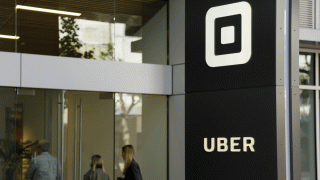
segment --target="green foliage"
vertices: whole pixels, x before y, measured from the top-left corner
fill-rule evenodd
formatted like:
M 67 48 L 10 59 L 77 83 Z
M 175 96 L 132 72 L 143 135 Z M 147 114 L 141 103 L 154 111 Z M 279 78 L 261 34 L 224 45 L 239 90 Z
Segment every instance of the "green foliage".
M 80 41 L 78 37 L 77 31 L 81 30 L 80 29 L 78 25 L 77 25 L 74 17 L 61 17 L 60 16 L 62 28 L 58 31 L 63 34 L 63 36 L 60 40 L 60 56 L 67 57 L 72 57 L 90 59 L 94 59 L 94 52 L 93 50 L 87 51 L 83 54 L 79 52 L 79 49 L 83 46 Z M 103 60 L 114 60 L 114 55 L 113 57 L 114 51 L 114 47 L 112 43 L 108 43 L 107 46 L 107 52 L 101 52 L 99 57 Z
M 78 58 L 82 57 L 82 53 L 79 53 L 78 51 L 82 46 L 78 37 L 77 30 L 78 32 L 79 28 L 75 21 L 75 18 L 71 17 L 61 17 L 61 22 L 62 20 L 61 26 L 62 24 L 62 30 L 58 30 L 65 35 L 64 37 L 60 39 L 60 56 L 69 57 L 78 57 Z
M 90 50 L 90 51 L 85 52 L 83 57 L 86 59 L 94 59 L 93 55 L 94 51 Z
M 107 46 L 108 50 L 107 48 L 107 52 L 101 52 L 100 54 L 100 58 L 103 60 L 112 60 L 114 59 L 113 55 L 113 51 L 114 47 L 112 44 L 113 43 L 108 43 Z

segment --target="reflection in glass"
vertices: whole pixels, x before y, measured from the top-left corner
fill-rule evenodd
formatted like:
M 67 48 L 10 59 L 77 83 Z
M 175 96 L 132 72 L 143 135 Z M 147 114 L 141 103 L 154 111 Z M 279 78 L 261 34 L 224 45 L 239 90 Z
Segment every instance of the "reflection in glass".
M 125 145 L 130 144 L 134 146 L 136 153 L 135 158 L 139 164 L 144 179 L 167 179 L 167 96 L 116 93 L 98 92 L 91 92 L 37 89 L 22 89 L 16 92 L 14 88 L 0 88 L 0 106 L 2 110 L 0 114 L 0 179 L 9 180 L 22 180 L 32 161 L 38 157 L 36 146 L 39 140 L 46 140 L 50 143 L 49 154 L 57 158 L 62 169 L 63 179 L 82 179 L 84 175 L 90 168 L 91 155 L 97 154 L 102 155 L 105 169 L 111 180 L 121 176 L 124 165 L 121 155 L 121 148 Z
M 109 38 L 112 37 L 111 28 L 105 28 L 106 24 L 108 26 L 113 23 L 114 11 L 114 1 L 101 1 L 101 2 L 85 0 L 80 2 L 70 1 L 51 0 L 41 1 L 30 1 L 18 0 L 18 5 L 23 5 L 31 7 L 62 11 L 69 12 L 80 13 L 80 16 L 66 15 L 55 13 L 41 12 L 22 9 L 18 9 L 17 12 L 18 16 L 17 25 L 18 34 L 20 37 L 17 44 L 18 48 L 18 52 L 24 53 L 50 55 L 57 56 L 82 58 L 91 59 L 99 59 L 101 52 L 106 53 L 106 51 L 103 52 L 104 48 L 112 45 L 111 49 L 113 50 L 113 45 Z
M 315 64 L 314 66 L 315 60 L 315 55 L 313 54 L 304 53 L 300 53 L 299 58 L 299 73 L 300 85 L 315 85 Z
M 37 158 L 40 154 L 36 147 L 38 141 L 43 140 L 47 140 L 50 145 L 48 153 L 56 158 L 59 158 L 59 165 L 60 165 L 61 159 L 59 157 L 58 148 L 59 147 L 58 142 L 60 142 L 58 139 L 58 134 L 59 132 L 58 127 L 59 116 L 58 107 L 59 101 L 58 97 L 61 91 L 57 90 L 30 89 L 29 89 L 27 89 L 18 94 L 17 99 L 18 104 L 21 104 L 23 108 L 23 114 L 22 137 L 24 142 L 32 142 L 36 144 L 29 149 L 30 154 L 31 152 L 30 158 L 23 159 L 21 167 L 22 167 L 23 179 L 24 179 L 26 171 L 27 171 L 32 161 L 36 162 Z
M 142 1 L 94 1 L 84 0 L 80 2 L 55 0 L 37 1 L 30 1 L 18 0 L 18 5 L 64 11 L 78 13 L 82 14 L 79 16 L 65 16 L 67 15 L 21 9 L 17 9 L 17 35 L 21 38 L 17 40 L 17 46 L 18 52 L 24 53 L 48 55 L 112 61 L 142 63 L 167 64 L 167 2 L 162 0 Z
M 121 154 L 121 148 L 125 145 L 131 144 L 135 149 L 135 159 L 139 164 L 143 179 L 166 179 L 167 169 L 167 96 L 145 95 L 117 93 L 115 95 L 115 177 L 123 176 L 122 171 L 123 173 L 124 163 Z
M 145 1 L 127 2 L 125 6 L 131 6 L 134 8 L 123 9 L 123 3 L 117 1 L 115 6 L 116 10 L 115 21 L 116 21 L 115 32 L 115 56 L 118 61 L 139 63 L 162 64 L 167 64 L 167 6 L 165 1 L 155 0 L 151 2 Z
M 113 54 L 114 48 L 112 40 L 112 30 L 114 25 L 108 22 L 102 22 L 90 20 L 82 19 L 76 19 L 73 17 L 62 17 L 62 15 L 59 19 L 59 42 L 60 56 L 67 57 L 73 57 L 89 59 L 106 60 L 114 60 L 114 56 Z
M 15 52 L 15 47 L 16 41 L 14 37 L 16 37 L 15 26 L 15 15 L 16 15 L 15 11 L 15 7 L 16 3 L 15 0 L 10 0 L 8 1 L 0 1 L 0 51 Z
M 21 162 L 21 156 L 16 151 L 16 147 L 21 141 L 20 132 L 18 137 L 16 130 L 16 126 L 15 121 L 17 117 L 16 113 L 18 109 L 15 108 L 16 102 L 15 88 L 0 88 L 0 110 L 1 108 L 0 115 L 0 179 L 7 180 L 11 180 L 15 178 L 21 177 L 21 168 L 17 169 L 17 168 Z
M 19 180 L 24 178 L 32 160 L 35 161 L 38 156 L 36 149 L 37 142 L 40 140 L 46 140 L 50 143 L 49 154 L 59 159 L 59 164 L 62 169 L 63 179 L 82 179 L 84 174 L 90 167 L 90 162 L 92 154 L 99 154 L 103 157 L 105 164 L 105 169 L 111 179 L 113 178 L 114 140 L 114 101 L 112 93 L 89 92 L 54 90 L 32 89 L 26 89 L 16 97 L 14 89 L 4 89 L 0 89 L 0 99 L 2 103 L 4 112 L 0 114 L 0 123 L 4 123 L 0 130 L 0 166 L 3 170 L 0 174 L 0 179 L 10 180 L 14 179 Z M 7 169 L 3 168 L 6 165 Z
M 315 149 L 315 110 L 314 105 L 315 107 L 314 98 L 314 91 L 308 90 L 301 90 L 300 93 L 300 124 L 301 152 L 301 163 L 302 179 L 311 180 L 315 180 L 316 178 Z

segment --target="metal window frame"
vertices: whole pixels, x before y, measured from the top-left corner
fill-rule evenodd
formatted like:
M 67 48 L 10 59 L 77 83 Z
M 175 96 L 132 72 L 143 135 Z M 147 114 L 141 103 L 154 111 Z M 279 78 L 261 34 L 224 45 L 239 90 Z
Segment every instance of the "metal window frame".
M 314 23 L 315 29 L 320 29 L 320 2 L 319 0 L 315 0 L 314 3 Z
M 320 100 L 319 101 L 320 96 L 319 93 L 320 89 L 319 82 L 319 67 L 320 63 L 319 62 L 320 50 L 310 49 L 300 48 L 299 50 L 299 54 L 300 52 L 305 53 L 314 53 L 315 55 L 315 85 L 299 85 L 299 89 L 304 90 L 311 90 L 315 91 L 315 119 L 316 129 L 315 134 L 316 138 L 316 173 L 317 179 L 320 179 L 320 164 L 319 166 L 320 160 L 320 118 L 320 104 L 319 106 Z

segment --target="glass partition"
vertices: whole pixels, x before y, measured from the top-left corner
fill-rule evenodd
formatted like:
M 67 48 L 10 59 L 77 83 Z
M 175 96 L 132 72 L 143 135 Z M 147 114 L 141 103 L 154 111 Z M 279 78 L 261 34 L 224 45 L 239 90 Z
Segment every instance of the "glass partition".
M 300 53 L 299 56 L 299 73 L 300 85 L 315 85 L 315 54 L 311 53 Z
M 91 1 L 87 0 L 77 1 L 72 0 L 70 1 L 51 0 L 43 1 L 31 1 L 19 0 L 17 7 L 17 28 L 19 39 L 17 43 L 18 52 L 24 53 L 48 55 L 67 57 L 83 58 L 88 59 L 99 59 L 101 50 L 111 44 L 111 54 L 114 44 L 112 37 L 112 26 L 114 26 L 114 4 L 113 0 L 105 1 Z
M 56 173 L 61 175 L 62 179 L 82 179 L 90 168 L 91 160 L 91 156 L 95 154 L 101 155 L 105 163 L 104 167 L 110 178 L 113 178 L 114 130 L 114 104 L 113 93 L 54 90 L 34 89 L 18 89 L 17 103 L 11 103 L 21 109 L 21 124 L 17 123 L 16 127 L 16 131 L 22 134 L 21 143 L 28 148 L 24 151 L 28 154 L 15 169 L 21 169 L 20 177 L 17 179 L 25 179 L 32 164 L 40 163 L 43 153 L 36 148 L 39 141 L 44 140 L 48 141 L 50 147 L 48 152 L 52 158 L 57 160 L 57 169 L 61 170 Z
M 139 164 L 143 179 L 167 179 L 167 96 L 129 94 L 117 93 L 115 95 L 115 175 L 117 177 L 123 177 L 124 162 L 122 158 L 121 148 L 125 145 L 131 144 L 135 150 L 135 159 Z
M 25 179 L 26 176 L 31 175 L 31 172 L 27 173 L 28 169 L 31 168 L 32 164 L 36 166 L 42 164 L 40 161 L 44 154 L 37 149 L 38 142 L 45 140 L 49 143 L 49 147 L 48 152 L 56 161 L 55 166 L 56 169 L 61 166 L 61 155 L 59 150 L 61 147 L 60 142 L 60 131 L 59 127 L 60 121 L 58 106 L 60 102 L 59 98 L 62 92 L 63 91 L 57 90 L 31 89 L 23 89 L 17 88 L 17 103 L 22 109 L 22 127 L 21 127 L 23 143 L 29 149 L 26 149 L 26 153 L 29 153 L 29 157 L 24 158 L 22 162 L 22 179 Z M 19 128 L 17 126 L 17 131 Z
M 0 129 L 0 164 L 1 170 L 0 179 L 9 180 L 21 180 L 33 177 L 41 166 L 46 167 L 52 165 L 55 172 L 50 171 L 53 176 L 60 175 L 65 180 L 74 180 L 83 179 L 85 174 L 91 171 L 91 157 L 98 154 L 102 157 L 106 174 L 112 179 L 123 176 L 124 162 L 121 155 L 123 146 L 130 144 L 135 148 L 135 160 L 139 164 L 143 179 L 167 179 L 167 96 L 117 93 L 56 90 L 15 88 L 0 88 Z M 48 141 L 49 149 L 45 151 L 37 145 L 44 140 Z M 46 162 L 47 158 L 54 161 Z
M 62 165 L 60 163 L 62 159 L 60 151 L 61 147 L 61 128 L 59 128 L 60 120 L 58 106 L 60 103 L 60 98 L 63 91 L 57 90 L 29 89 L 13 88 L 0 88 L 1 106 L 1 124 L 0 128 L 4 128 L 0 132 L 1 133 L 0 152 L 0 166 L 5 166 L 0 169 L 4 171 L 0 175 L 0 179 L 11 180 L 20 180 L 25 179 L 26 176 L 32 176 L 33 172 L 26 173 L 30 167 L 34 167 L 40 164 L 42 152 L 37 147 L 39 141 L 46 140 L 48 144 L 48 148 L 46 151 L 55 159 L 56 165 L 56 169 Z
M 162 64 L 168 64 L 167 61 L 167 6 L 165 1 L 157 0 L 150 1 L 116 1 L 115 7 L 116 11 L 115 16 L 115 60 L 117 61 L 139 63 Z
M 101 156 L 104 162 L 104 168 L 110 179 L 113 179 L 114 140 L 114 104 L 113 93 L 95 92 L 90 92 L 68 91 L 68 102 L 69 106 L 68 113 L 68 135 L 71 136 L 64 140 L 68 142 L 68 152 L 64 155 L 69 161 L 69 165 L 73 164 L 73 168 L 69 166 L 64 167 L 65 175 L 65 179 L 83 179 L 84 175 L 90 170 L 91 158 L 92 156 L 97 154 Z
M 0 23 L 0 33 L 15 35 L 16 32 L 18 40 L 1 40 L 2 44 L 7 43 L 7 45 L 2 47 L 3 51 L 12 46 L 11 51 L 23 53 L 68 57 L 99 60 L 138 63 L 167 64 L 167 2 L 162 0 L 142 1 L 117 1 L 113 0 L 99 1 L 82 0 L 78 1 L 71 0 L 67 1 L 57 0 L 36 1 L 24 0 L 17 0 L 17 6 L 14 2 L 10 3 L 4 3 L 6 10 L 12 12 L 7 15 L 3 15 L 4 24 L 2 29 Z M 7 23 L 4 22 L 8 19 Z
M 300 90 L 300 122 L 301 154 L 301 169 L 302 179 L 316 180 L 316 165 L 315 161 L 316 157 L 315 147 L 316 143 L 315 138 L 315 104 L 314 100 L 315 98 L 314 91 L 308 90 Z
M 16 101 L 15 88 L 0 88 L 0 171 L 0 179 L 5 180 L 19 179 L 22 175 L 21 165 L 23 156 L 22 152 L 16 153 L 16 149 L 20 149 L 22 140 L 21 133 L 21 107 L 17 105 Z M 19 131 L 16 130 L 18 126 Z M 15 123 L 18 122 L 18 124 Z
M 11 0 L 7 1 L 0 1 L 0 51 L 12 52 L 16 52 L 16 39 L 18 38 L 16 35 L 16 8 L 15 10 L 16 4 L 16 0 Z

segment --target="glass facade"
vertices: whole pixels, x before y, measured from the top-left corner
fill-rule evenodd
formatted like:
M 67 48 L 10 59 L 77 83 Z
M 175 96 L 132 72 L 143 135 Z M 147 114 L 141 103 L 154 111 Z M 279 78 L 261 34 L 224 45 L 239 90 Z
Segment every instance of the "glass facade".
M 315 164 L 316 156 L 315 150 L 316 145 L 315 136 L 315 110 L 314 108 L 315 104 L 315 100 L 314 91 L 306 90 L 301 90 L 300 93 L 300 132 L 301 154 L 301 167 L 302 175 L 303 179 L 316 179 L 316 162 Z
M 49 153 L 58 160 L 57 168 L 61 168 L 62 179 L 83 179 L 84 175 L 90 170 L 91 157 L 96 154 L 100 155 L 104 162 L 104 168 L 110 179 L 116 179 L 116 177 L 123 177 L 124 162 L 121 156 L 121 148 L 125 145 L 131 144 L 135 149 L 135 159 L 138 163 L 144 179 L 166 179 L 167 175 L 167 96 L 117 93 L 73 91 L 41 89 L 0 88 L 0 121 L 1 125 L 0 138 L 0 179 L 11 180 L 24 180 L 31 163 L 36 163 L 41 154 L 36 147 L 39 141 L 46 140 L 50 143 Z
M 16 4 L 16 0 L 11 0 L 9 1 L 1 1 L 0 4 L 0 51 L 15 52 L 16 52 L 16 46 L 17 42 L 16 37 L 16 9 L 15 11 Z
M 111 180 L 123 175 L 124 163 L 121 154 L 121 149 L 124 145 L 131 144 L 135 147 L 136 159 L 140 166 L 144 179 L 167 179 L 168 134 L 167 129 L 167 96 L 136 94 L 39 89 L 17 92 L 16 88 L 0 88 L 0 179 L 9 180 L 17 180 L 24 179 L 31 162 L 39 156 L 36 147 L 39 140 L 46 139 L 50 144 L 49 153 L 58 159 L 63 179 L 83 179 L 84 174 L 90 169 L 91 156 L 95 154 L 101 155 L 104 162 L 104 167 Z M 166 0 L 130 0 L 78 1 L 70 0 L 66 1 L 58 0 L 11 0 L 0 2 L 0 51 L 75 58 L 93 60 L 137 63 L 160 64 L 164 65 L 168 64 L 167 42 L 168 38 L 168 4 Z M 302 180 L 317 180 L 317 162 L 319 142 L 319 123 L 320 101 L 320 65 L 319 61 L 320 51 L 311 49 L 317 47 L 320 42 L 300 41 L 300 46 L 308 49 L 302 49 L 299 56 L 301 159 Z
M 1 11 L 0 15 L 0 51 L 4 51 L 44 55 L 100 60 L 137 63 L 167 64 L 167 2 L 162 0 L 142 1 L 118 1 L 114 0 L 96 1 L 83 0 L 79 1 L 69 0 L 71 1 L 53 0 L 39 1 L 19 0 L 9 1 L 0 2 Z M 10 39 L 1 35 L 8 35 L 12 36 Z
M 317 180 L 317 147 L 318 141 L 316 137 L 319 132 L 316 127 L 319 122 L 317 114 L 319 113 L 319 92 L 320 88 L 319 83 L 319 52 L 316 50 L 310 50 L 304 49 L 300 51 L 299 60 L 299 68 L 300 90 L 300 132 L 301 154 L 301 171 L 302 179 L 309 180 Z
M 135 148 L 136 154 L 136 159 L 140 166 L 144 179 L 167 179 L 167 120 L 167 103 L 166 96 L 142 95 L 117 93 L 115 95 L 115 171 L 116 178 L 122 175 L 124 164 L 121 154 L 121 148 L 127 144 L 132 144 Z
M 315 85 L 315 55 L 311 53 L 300 53 L 299 58 L 299 79 L 300 85 Z
M 17 116 L 17 114 L 21 115 L 21 109 L 15 106 L 16 104 L 16 97 L 14 88 L 1 88 L 0 99 L 0 106 L 1 110 L 0 117 L 0 168 L 1 172 L 0 173 L 0 179 L 6 180 L 10 180 L 21 177 L 22 172 L 21 167 L 23 154 L 19 152 L 16 152 L 17 146 L 22 144 L 21 141 L 21 135 L 20 131 L 16 131 L 17 127 L 16 122 L 18 118 L 20 122 L 21 118 Z

